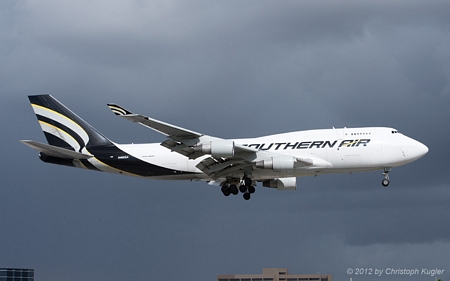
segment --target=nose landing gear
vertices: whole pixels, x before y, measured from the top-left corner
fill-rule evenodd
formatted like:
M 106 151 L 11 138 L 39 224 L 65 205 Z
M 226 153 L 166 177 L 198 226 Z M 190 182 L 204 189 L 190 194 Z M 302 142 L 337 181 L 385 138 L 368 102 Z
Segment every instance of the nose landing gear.
M 388 173 L 392 170 L 389 168 L 385 168 L 384 170 L 383 177 L 384 175 L 384 179 L 382 180 L 382 184 L 385 188 L 386 187 L 389 185 L 389 177 Z

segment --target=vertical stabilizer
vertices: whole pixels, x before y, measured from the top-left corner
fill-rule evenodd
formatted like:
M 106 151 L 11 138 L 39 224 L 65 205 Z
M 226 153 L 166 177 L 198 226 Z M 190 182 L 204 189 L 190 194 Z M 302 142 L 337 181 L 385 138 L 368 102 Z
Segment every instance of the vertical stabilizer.
M 49 144 L 82 153 L 85 147 L 102 145 L 106 145 L 111 143 L 107 138 L 86 122 L 49 94 L 41 95 L 28 96 L 39 123 Z

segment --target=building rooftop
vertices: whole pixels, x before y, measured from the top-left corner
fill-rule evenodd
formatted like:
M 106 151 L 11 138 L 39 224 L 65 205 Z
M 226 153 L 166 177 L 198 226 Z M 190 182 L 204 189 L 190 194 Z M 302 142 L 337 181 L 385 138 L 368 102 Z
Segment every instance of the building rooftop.
M 262 274 L 236 274 L 218 275 L 217 278 L 218 281 L 332 281 L 332 274 L 289 274 L 288 269 L 286 268 L 263 268 Z

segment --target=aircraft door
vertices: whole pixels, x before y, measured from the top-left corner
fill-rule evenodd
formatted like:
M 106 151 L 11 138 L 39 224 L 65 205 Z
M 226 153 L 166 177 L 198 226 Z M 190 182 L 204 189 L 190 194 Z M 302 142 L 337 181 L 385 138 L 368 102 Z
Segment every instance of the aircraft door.
M 338 140 L 342 140 L 344 137 L 345 129 L 347 128 L 340 128 L 338 129 L 334 128 L 334 129 L 336 133 L 336 137 Z

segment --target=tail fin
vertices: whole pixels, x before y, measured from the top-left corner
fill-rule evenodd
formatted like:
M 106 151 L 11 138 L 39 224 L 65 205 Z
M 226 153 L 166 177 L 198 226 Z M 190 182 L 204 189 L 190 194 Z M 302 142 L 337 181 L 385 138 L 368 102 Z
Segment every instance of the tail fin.
M 29 99 L 46 138 L 50 145 L 72 150 L 82 153 L 85 147 L 110 144 L 111 143 L 107 138 L 49 94 L 41 95 L 29 96 Z

